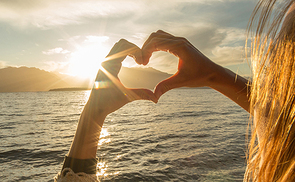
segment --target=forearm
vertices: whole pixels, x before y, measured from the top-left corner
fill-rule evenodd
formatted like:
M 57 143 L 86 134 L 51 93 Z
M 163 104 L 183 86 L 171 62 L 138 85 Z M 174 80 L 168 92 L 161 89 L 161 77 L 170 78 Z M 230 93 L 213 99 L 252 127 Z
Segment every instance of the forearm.
M 131 89 L 125 88 L 118 78 L 118 74 L 122 64 L 121 64 L 128 54 L 135 58 L 138 63 L 142 63 L 142 54 L 140 48 L 133 44 L 127 41 L 122 39 L 114 45 L 107 57 L 105 62 L 102 63 L 103 69 L 99 69 L 96 79 L 96 81 L 104 83 L 93 89 L 89 99 L 82 112 L 72 144 L 68 154 L 65 158 L 61 175 L 58 176 L 58 179 L 66 178 L 65 174 L 71 178 L 72 172 L 77 173 L 83 172 L 87 174 L 96 174 L 96 155 L 101 128 L 107 115 L 115 111 L 131 101 L 138 100 L 150 100 L 157 103 L 157 99 L 151 90 L 143 89 Z M 115 55 L 121 55 L 119 56 L 113 56 Z
M 97 146 L 99 139 L 101 128 L 104 121 L 105 117 L 104 115 L 98 115 L 95 113 L 95 107 L 91 107 L 91 102 L 88 102 L 85 106 L 83 111 L 81 114 L 79 122 L 77 128 L 75 136 L 68 154 L 68 157 L 70 157 L 79 159 L 83 159 L 96 158 Z
M 214 75 L 210 80 L 208 86 L 218 91 L 226 96 L 232 100 L 247 111 L 249 112 L 250 106 L 250 98 L 249 100 L 250 92 L 250 84 L 248 80 L 234 73 L 228 69 L 218 66 Z

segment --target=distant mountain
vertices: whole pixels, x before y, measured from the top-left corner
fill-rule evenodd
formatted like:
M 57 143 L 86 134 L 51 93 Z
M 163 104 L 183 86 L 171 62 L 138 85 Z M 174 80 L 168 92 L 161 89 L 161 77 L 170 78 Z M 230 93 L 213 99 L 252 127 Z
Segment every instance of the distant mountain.
M 6 68 L 0 69 L 0 92 L 21 92 L 42 91 L 46 91 L 54 89 L 57 90 L 75 90 L 90 88 L 90 80 L 80 79 L 76 77 L 44 71 L 37 68 L 19 67 L 20 68 L 12 67 L 8 67 Z M 172 75 L 150 68 L 130 68 L 122 67 L 122 68 L 119 74 L 120 81 L 127 87 L 134 88 L 147 88 L 152 89 L 156 86 L 158 82 L 171 76 Z
M 67 87 L 71 86 L 54 74 L 51 73 L 37 68 L 19 67 L 20 68 L 12 67 L 8 67 L 6 68 L 0 69 L 0 92 L 19 92 L 42 91 L 46 91 L 52 88 Z
M 123 84 L 127 87 L 134 88 L 143 88 L 154 89 L 155 86 L 161 81 L 173 75 L 166 73 L 165 73 L 150 67 L 146 68 L 142 68 L 136 67 L 132 68 L 122 67 L 122 68 L 118 76 Z

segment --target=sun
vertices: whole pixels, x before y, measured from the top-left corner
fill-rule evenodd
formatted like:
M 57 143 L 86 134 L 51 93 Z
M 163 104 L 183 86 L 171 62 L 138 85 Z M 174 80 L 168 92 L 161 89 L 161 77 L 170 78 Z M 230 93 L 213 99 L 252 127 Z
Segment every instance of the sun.
M 79 47 L 76 51 L 71 53 L 70 57 L 69 66 L 69 74 L 76 76 L 82 79 L 90 79 L 94 78 L 101 65 L 101 62 L 103 62 L 106 55 L 107 55 L 108 51 L 101 40 L 99 41 L 95 41 L 90 39 L 94 39 L 93 36 L 92 38 L 88 38 L 88 41 L 84 41 L 87 42 Z

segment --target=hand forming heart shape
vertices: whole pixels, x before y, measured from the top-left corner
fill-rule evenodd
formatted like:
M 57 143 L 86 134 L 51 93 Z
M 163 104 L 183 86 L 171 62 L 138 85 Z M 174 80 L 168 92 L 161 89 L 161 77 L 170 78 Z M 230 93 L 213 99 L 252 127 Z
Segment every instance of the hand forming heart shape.
M 104 101 L 107 98 L 110 104 L 118 105 L 118 108 L 131 101 L 140 99 L 151 100 L 156 103 L 162 94 L 174 88 L 185 87 L 195 87 L 210 86 L 210 82 L 214 75 L 214 74 L 221 67 L 214 63 L 204 55 L 189 42 L 184 38 L 174 36 L 163 31 L 160 30 L 151 34 L 141 49 L 137 46 L 123 39 L 116 43 L 111 50 L 102 64 L 103 69 L 99 71 L 96 78 L 96 82 L 99 86 L 103 86 L 104 82 L 108 84 L 108 88 L 112 88 L 112 97 L 106 96 L 102 99 L 100 96 L 100 100 Z M 147 89 L 131 89 L 125 88 L 119 80 L 118 75 L 123 61 L 128 55 L 134 58 L 137 63 L 140 64 L 147 65 L 152 54 L 154 51 L 165 51 L 171 53 L 179 58 L 178 70 L 174 75 L 158 84 L 155 89 L 154 93 Z M 109 109 L 108 113 L 114 111 L 114 109 Z M 101 88 L 96 90 L 103 92 Z M 111 89 L 107 89 L 109 93 Z
M 150 100 L 156 103 L 159 102 L 152 91 L 147 89 L 133 89 L 127 88 L 119 81 L 118 74 L 122 66 L 122 62 L 128 55 L 134 58 L 137 63 L 141 63 L 142 59 L 142 50 L 134 44 L 122 39 L 115 44 L 107 56 L 106 61 L 101 64 L 102 68 L 98 72 L 95 81 L 95 86 L 91 93 L 90 97 L 89 102 L 90 107 L 94 108 L 95 112 L 93 118 L 99 115 L 103 115 L 105 116 L 114 111 L 118 109 L 129 102 L 136 100 Z
M 153 52 L 158 51 L 165 51 L 170 53 L 174 55 L 179 58 L 178 71 L 174 75 L 158 84 L 155 89 L 155 96 L 159 99 L 161 95 L 170 90 L 175 88 L 184 87 L 196 87 L 211 86 L 211 82 L 215 75 L 216 71 L 220 70 L 222 68 L 213 62 L 208 58 L 204 55 L 187 40 L 182 37 L 176 37 L 172 35 L 161 30 L 151 34 L 144 44 L 142 48 L 143 59 L 142 62 L 145 66 L 147 64 Z

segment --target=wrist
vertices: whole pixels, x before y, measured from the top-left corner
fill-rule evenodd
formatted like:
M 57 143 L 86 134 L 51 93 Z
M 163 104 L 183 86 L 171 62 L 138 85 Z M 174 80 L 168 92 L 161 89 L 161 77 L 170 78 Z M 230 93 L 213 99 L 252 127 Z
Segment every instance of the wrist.
M 229 98 L 239 105 L 247 111 L 249 111 L 249 81 L 246 79 L 240 76 L 228 69 L 224 68 L 220 66 L 220 68 L 213 74 L 215 75 L 211 77 L 209 87 L 216 90 Z
M 212 73 L 208 75 L 206 83 L 206 85 L 204 85 L 213 89 L 215 89 L 219 87 L 219 86 L 224 84 L 225 79 L 228 79 L 229 77 L 229 70 L 217 64 L 213 63 L 214 65 L 210 67 L 212 68 L 210 72 Z

